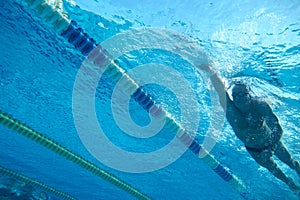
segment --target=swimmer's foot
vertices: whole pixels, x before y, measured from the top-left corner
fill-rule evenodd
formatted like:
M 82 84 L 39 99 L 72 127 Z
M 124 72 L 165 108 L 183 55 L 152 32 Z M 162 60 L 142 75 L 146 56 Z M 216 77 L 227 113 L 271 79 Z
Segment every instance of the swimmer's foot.
M 287 183 L 292 192 L 300 199 L 300 187 L 299 187 L 295 184 L 291 178 L 290 177 L 288 182 L 289 183 Z
M 300 178 L 300 165 L 299 161 L 295 160 L 293 162 L 295 169 L 295 170 L 297 173 Z
M 293 191 L 293 192 L 300 200 L 300 190 L 296 191 Z
M 297 186 L 291 178 L 288 178 L 287 184 L 292 191 L 297 195 L 298 194 L 299 196 L 300 191 L 300 187 Z

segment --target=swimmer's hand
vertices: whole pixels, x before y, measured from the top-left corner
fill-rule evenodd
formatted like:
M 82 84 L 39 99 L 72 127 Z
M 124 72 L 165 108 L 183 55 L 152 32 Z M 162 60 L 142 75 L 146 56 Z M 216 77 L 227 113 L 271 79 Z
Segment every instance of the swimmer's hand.
M 215 72 L 213 68 L 213 67 L 208 64 L 202 64 L 196 67 L 199 68 L 197 69 L 207 72 L 205 73 L 209 73 L 209 75 L 211 75 L 215 74 Z

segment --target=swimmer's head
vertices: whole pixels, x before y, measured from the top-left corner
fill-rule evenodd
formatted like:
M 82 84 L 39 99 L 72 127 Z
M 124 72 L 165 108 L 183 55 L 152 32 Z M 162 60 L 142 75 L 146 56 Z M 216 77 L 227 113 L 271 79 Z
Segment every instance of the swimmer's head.
M 236 85 L 235 83 L 232 89 L 232 96 L 234 100 L 235 98 L 236 97 L 243 97 L 247 95 L 249 95 L 250 90 L 248 86 L 242 83 L 237 83 Z
M 232 89 L 232 95 L 233 101 L 236 107 L 237 107 L 244 110 L 245 109 L 247 109 L 250 104 L 251 97 L 250 94 L 250 90 L 248 86 L 246 84 L 242 83 L 235 83 Z

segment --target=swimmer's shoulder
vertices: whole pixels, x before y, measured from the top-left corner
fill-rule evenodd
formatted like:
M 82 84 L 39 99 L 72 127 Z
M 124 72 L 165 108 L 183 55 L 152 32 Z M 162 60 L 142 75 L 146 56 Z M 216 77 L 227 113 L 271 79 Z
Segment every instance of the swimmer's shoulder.
M 261 112 L 265 112 L 270 110 L 271 109 L 270 106 L 264 99 L 260 98 L 253 98 L 252 100 L 252 104 L 251 102 L 253 108 L 256 110 L 260 111 Z

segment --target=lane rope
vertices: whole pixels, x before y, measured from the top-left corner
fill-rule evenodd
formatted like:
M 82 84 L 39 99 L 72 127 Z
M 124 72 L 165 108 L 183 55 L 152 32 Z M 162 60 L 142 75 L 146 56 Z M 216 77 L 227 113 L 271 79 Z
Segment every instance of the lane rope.
M 10 169 L 8 169 L 2 166 L 0 166 L 0 174 L 4 175 L 2 176 L 7 176 L 11 178 L 13 178 L 27 184 L 40 189 L 47 192 L 51 193 L 63 199 L 68 200 L 73 200 L 77 199 L 68 194 L 64 192 L 58 190 L 45 184 L 33 179 L 21 174 Z
M 86 160 L 79 155 L 74 153 L 51 139 L 42 134 L 41 134 L 15 119 L 11 116 L 5 113 L 0 110 L 0 123 L 5 126 L 24 136 L 33 141 L 45 147 L 55 153 L 71 161 L 81 167 L 87 170 L 110 183 L 132 195 L 139 199 L 150 200 L 151 198 L 141 192 L 117 177 L 104 170 L 100 168 L 94 164 Z

